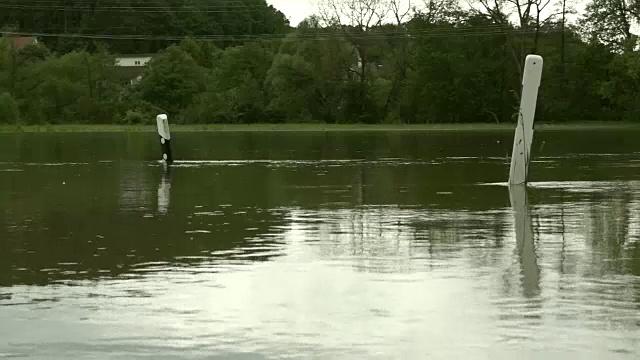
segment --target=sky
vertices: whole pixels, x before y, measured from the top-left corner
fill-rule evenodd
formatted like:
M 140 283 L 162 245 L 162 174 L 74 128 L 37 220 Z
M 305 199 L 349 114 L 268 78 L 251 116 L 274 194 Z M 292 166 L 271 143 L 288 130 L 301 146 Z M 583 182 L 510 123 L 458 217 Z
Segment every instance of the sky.
M 313 0 L 267 0 L 267 4 L 268 3 L 272 5 L 283 13 L 289 18 L 290 24 L 292 26 L 296 26 L 306 17 L 315 13 L 316 6 L 314 4 Z
M 272 5 L 283 13 L 289 18 L 290 24 L 292 26 L 296 26 L 305 18 L 313 14 L 317 13 L 317 8 L 316 4 L 322 0 L 267 0 L 267 3 Z M 580 14 L 584 9 L 584 7 L 589 0 L 568 0 L 567 3 L 573 3 Z M 420 1 L 412 1 L 412 3 L 417 3 Z M 573 16 L 569 16 L 569 18 L 573 18 Z

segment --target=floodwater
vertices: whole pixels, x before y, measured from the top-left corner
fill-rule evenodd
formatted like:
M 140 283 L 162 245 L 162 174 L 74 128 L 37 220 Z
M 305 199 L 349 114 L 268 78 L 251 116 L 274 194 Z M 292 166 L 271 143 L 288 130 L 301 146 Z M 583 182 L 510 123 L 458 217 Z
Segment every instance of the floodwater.
M 160 143 L 153 133 L 47 134 L 0 134 L 0 357 L 47 359 L 192 359 L 215 358 L 244 359 L 514 359 L 639 359 L 640 348 L 640 131 L 536 131 L 528 188 L 506 186 L 513 132 L 282 132 L 176 133 L 172 139 L 177 162 L 167 170 L 160 162 Z

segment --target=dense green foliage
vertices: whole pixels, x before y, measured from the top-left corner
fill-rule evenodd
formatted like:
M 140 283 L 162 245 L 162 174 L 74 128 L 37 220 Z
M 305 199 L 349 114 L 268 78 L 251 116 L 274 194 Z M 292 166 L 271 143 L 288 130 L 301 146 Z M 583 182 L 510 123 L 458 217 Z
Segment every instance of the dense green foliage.
M 517 110 L 523 61 L 528 52 L 543 55 L 545 63 L 537 116 L 545 122 L 636 120 L 640 118 L 640 59 L 637 36 L 632 33 L 633 24 L 640 19 L 636 3 L 623 0 L 594 0 L 574 25 L 563 20 L 569 9 L 558 3 L 559 15 L 544 18 L 542 8 L 550 3 L 533 0 L 478 0 L 477 10 L 463 10 L 455 0 L 426 0 L 423 6 L 402 11 L 395 0 L 331 0 L 334 12 L 311 17 L 292 29 L 281 13 L 261 0 L 208 1 L 204 0 L 107 0 L 0 1 L 3 16 L 1 25 L 7 33 L 54 33 L 63 35 L 42 37 L 41 44 L 15 47 L 9 37 L 0 40 L 0 122 L 22 124 L 90 123 L 150 123 L 160 111 L 183 123 L 271 123 L 294 122 L 345 123 L 415 123 L 512 122 Z M 117 65 L 116 53 L 157 52 L 138 81 L 130 83 Z M 66 34 L 111 35 L 93 38 Z M 116 37 L 127 34 L 141 37 L 135 40 Z M 333 20 L 341 14 L 342 24 Z
M 178 36 L 209 36 L 218 39 L 215 44 L 222 46 L 236 43 L 243 38 L 250 35 L 275 34 L 287 31 L 288 23 L 282 13 L 267 4 L 265 0 L 0 0 L 1 26 L 9 30 L 24 32 L 59 34 L 75 34 L 96 35 L 94 39 L 71 37 L 47 37 L 43 39 L 47 46 L 54 51 L 67 52 L 81 48 L 94 51 L 97 38 L 113 37 L 108 43 L 110 51 L 117 53 L 149 53 L 159 51 L 171 44 L 171 38 Z M 130 35 L 141 36 L 142 40 L 122 39 Z M 237 39 L 228 35 L 237 35 Z

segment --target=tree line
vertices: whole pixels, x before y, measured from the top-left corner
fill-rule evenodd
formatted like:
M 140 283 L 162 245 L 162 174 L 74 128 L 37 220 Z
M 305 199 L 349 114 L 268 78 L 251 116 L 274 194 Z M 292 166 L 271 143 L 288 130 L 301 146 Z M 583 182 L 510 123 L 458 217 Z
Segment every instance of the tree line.
M 187 123 L 426 123 L 513 122 L 517 111 L 524 59 L 529 52 L 542 55 L 545 62 L 537 112 L 538 120 L 549 122 L 588 121 L 636 121 L 640 115 L 640 60 L 637 37 L 632 28 L 640 19 L 640 0 L 592 0 L 581 14 L 576 14 L 568 0 L 476 0 L 470 8 L 455 0 L 324 0 L 318 12 L 292 29 L 283 14 L 262 0 L 204 1 L 67 0 L 27 1 L 0 0 L 0 10 L 10 10 L 0 23 L 6 36 L 0 42 L 0 122 L 22 124 L 90 123 L 150 123 L 160 111 L 169 114 L 175 122 Z M 157 52 L 139 80 L 130 85 L 115 61 L 117 53 Z M 41 43 L 18 48 L 10 42 L 10 35 L 44 33 Z

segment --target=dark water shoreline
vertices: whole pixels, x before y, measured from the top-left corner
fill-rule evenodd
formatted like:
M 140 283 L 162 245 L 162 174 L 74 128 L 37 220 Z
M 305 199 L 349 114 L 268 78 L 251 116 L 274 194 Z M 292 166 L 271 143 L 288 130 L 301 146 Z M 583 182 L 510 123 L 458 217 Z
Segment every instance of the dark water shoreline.
M 431 124 L 331 124 L 302 123 L 298 124 L 265 124 L 171 124 L 171 132 L 272 132 L 340 132 L 344 131 L 357 132 L 374 131 L 372 132 L 385 131 L 393 132 L 412 131 L 426 132 L 435 131 L 509 131 L 514 129 L 515 124 L 509 123 L 491 123 Z M 94 125 L 61 124 L 55 125 L 27 125 L 23 126 L 0 124 L 0 133 L 37 133 L 80 132 L 84 133 L 99 132 L 156 132 L 155 124 L 145 125 L 118 125 L 114 124 Z M 632 122 L 571 122 L 567 123 L 535 123 L 535 129 L 542 131 L 565 131 L 569 130 L 580 131 L 608 130 L 612 131 L 621 130 L 640 130 L 640 123 Z

